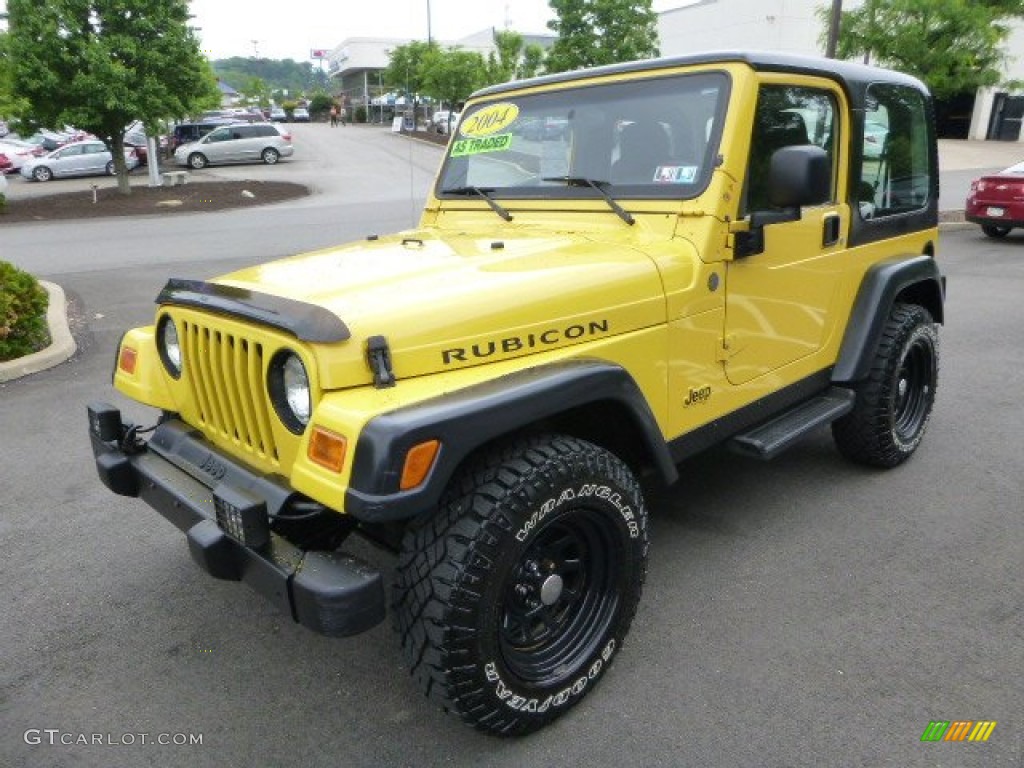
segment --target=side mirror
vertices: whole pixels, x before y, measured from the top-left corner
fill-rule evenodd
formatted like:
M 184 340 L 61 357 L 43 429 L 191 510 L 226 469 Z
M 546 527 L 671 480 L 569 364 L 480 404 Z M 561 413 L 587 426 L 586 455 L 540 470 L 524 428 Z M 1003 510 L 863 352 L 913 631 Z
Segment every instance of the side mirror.
M 808 205 L 817 205 L 827 202 L 831 195 L 831 163 L 827 153 L 820 147 L 813 145 L 801 145 L 781 148 L 772 155 L 770 163 L 769 182 L 769 198 L 773 206 L 780 208 L 797 208 Z
M 822 204 L 830 199 L 832 191 L 831 187 L 832 169 L 828 154 L 820 147 L 813 145 L 786 146 L 774 152 L 770 159 L 768 189 L 768 196 L 773 210 L 755 211 L 750 214 L 748 228 L 737 232 L 735 256 L 739 258 L 760 253 L 764 250 L 764 227 L 773 224 L 797 221 L 801 218 L 801 207 Z

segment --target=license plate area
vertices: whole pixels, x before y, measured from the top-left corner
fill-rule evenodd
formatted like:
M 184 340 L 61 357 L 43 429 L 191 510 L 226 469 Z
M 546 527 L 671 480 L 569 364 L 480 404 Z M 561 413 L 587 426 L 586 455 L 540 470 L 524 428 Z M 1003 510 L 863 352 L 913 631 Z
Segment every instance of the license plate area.
M 1005 209 L 1001 207 L 990 206 L 986 210 L 986 215 L 992 217 L 1001 217 L 1005 215 Z

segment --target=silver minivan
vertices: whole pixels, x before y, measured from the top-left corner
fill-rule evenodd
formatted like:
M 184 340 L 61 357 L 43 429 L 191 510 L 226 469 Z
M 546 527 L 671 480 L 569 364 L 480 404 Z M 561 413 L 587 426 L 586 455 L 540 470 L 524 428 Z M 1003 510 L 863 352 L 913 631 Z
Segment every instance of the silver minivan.
M 263 162 L 272 166 L 281 158 L 290 156 L 294 153 L 290 135 L 272 123 L 235 123 L 218 127 L 197 141 L 179 146 L 175 151 L 175 160 L 178 165 L 200 170 L 210 164 Z

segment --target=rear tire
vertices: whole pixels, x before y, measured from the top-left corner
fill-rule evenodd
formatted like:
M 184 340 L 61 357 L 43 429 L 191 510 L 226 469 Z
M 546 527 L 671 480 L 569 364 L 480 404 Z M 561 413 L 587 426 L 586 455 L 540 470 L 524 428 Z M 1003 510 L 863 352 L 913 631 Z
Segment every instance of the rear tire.
M 563 435 L 529 438 L 490 452 L 451 483 L 436 512 L 413 523 L 406 533 L 396 571 L 393 617 L 412 674 L 426 695 L 479 730 L 498 735 L 522 735 L 541 728 L 574 706 L 592 689 L 619 651 L 636 610 L 646 572 L 647 546 L 646 513 L 639 486 L 629 469 L 616 457 L 598 446 Z
M 279 154 L 274 148 L 267 148 L 263 150 L 261 157 L 264 163 L 268 165 L 273 165 L 277 163 L 279 159 Z
M 1008 226 L 988 225 L 982 225 L 981 227 L 984 234 L 991 238 L 1000 239 L 1005 237 L 1008 235 L 1012 228 Z
M 866 379 L 855 386 L 856 399 L 853 411 L 832 424 L 833 437 L 841 453 L 851 460 L 867 465 L 888 468 L 896 466 L 909 458 L 921 442 L 932 412 L 936 392 L 939 363 L 939 343 L 936 328 L 928 311 L 919 305 L 896 304 L 891 311 L 876 352 L 871 369 Z

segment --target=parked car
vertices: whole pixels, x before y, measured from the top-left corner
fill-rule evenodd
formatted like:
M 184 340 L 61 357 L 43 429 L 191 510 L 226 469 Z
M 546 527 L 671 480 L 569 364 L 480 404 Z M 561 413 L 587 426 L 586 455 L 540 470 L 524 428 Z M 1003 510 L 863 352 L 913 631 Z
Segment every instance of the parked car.
M 293 111 L 293 122 L 310 122 L 310 114 L 307 108 L 303 107 L 296 107 Z
M 867 158 L 878 158 L 882 155 L 888 133 L 888 128 L 880 123 L 870 120 L 866 120 L 864 127 L 864 156 Z
M 272 122 L 287 122 L 287 112 L 281 107 L 272 107 L 269 113 L 269 120 Z
M 170 150 L 174 151 L 181 145 L 197 141 L 218 127 L 224 125 L 228 125 L 235 122 L 219 118 L 213 118 L 197 122 L 180 123 L 174 126 L 169 137 Z
M 5 175 L 15 170 L 14 164 L 8 157 L 8 156 L 0 150 L 0 175 Z
M 272 166 L 282 157 L 289 157 L 294 153 L 290 135 L 272 123 L 237 123 L 218 127 L 198 141 L 179 146 L 175 152 L 176 164 L 200 170 L 210 164 L 262 162 Z
M 115 166 L 111 153 L 104 143 L 98 140 L 85 140 L 66 145 L 41 157 L 34 157 L 26 161 L 20 168 L 20 173 L 24 178 L 42 182 L 64 177 L 115 174 Z M 125 158 L 129 171 L 138 166 L 138 157 L 133 149 L 125 149 Z
M 1024 227 L 1024 162 L 1020 162 L 994 174 L 983 176 L 972 182 L 966 201 L 965 220 L 981 225 L 983 233 L 992 238 L 1004 238 L 1013 228 Z
M 25 141 L 38 147 L 47 152 L 55 150 L 73 140 L 73 136 L 69 133 L 43 130 L 39 131 L 28 138 Z
M 447 133 L 454 130 L 458 124 L 460 113 L 447 110 L 439 110 L 432 116 L 432 125 L 435 131 L 442 133 Z
M 47 152 L 37 145 L 11 138 L 6 138 L 0 141 L 0 152 L 6 155 L 13 165 L 11 172 L 20 170 L 25 161 L 33 157 L 42 155 Z

